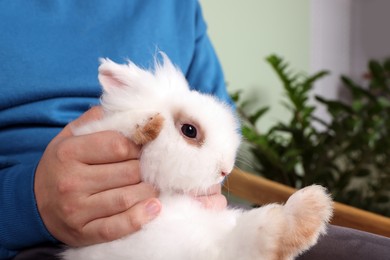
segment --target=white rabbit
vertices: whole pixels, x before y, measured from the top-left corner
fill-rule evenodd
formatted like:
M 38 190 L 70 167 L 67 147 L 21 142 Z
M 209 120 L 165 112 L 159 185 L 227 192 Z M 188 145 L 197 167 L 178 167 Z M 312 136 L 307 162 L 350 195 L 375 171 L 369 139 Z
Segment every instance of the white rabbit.
M 119 65 L 107 59 L 103 59 L 99 71 L 99 78 L 104 90 L 101 102 L 106 114 L 103 119 L 74 129 L 75 134 L 80 135 L 105 130 L 117 130 L 138 144 L 143 145 L 140 161 L 142 178 L 159 189 L 162 209 L 158 216 L 136 233 L 114 241 L 80 248 L 69 248 L 60 256 L 65 260 L 112 260 L 195 259 L 199 260 L 236 259 L 291 259 L 315 244 L 320 234 L 325 233 L 327 224 L 332 214 L 332 201 L 322 186 L 311 186 L 303 189 L 292 195 L 285 205 L 273 204 L 247 211 L 235 209 L 215 210 L 205 209 L 189 195 L 189 191 L 204 192 L 213 185 L 222 182 L 225 177 L 233 168 L 237 149 L 240 143 L 239 123 L 232 109 L 212 96 L 190 90 L 187 82 L 182 74 L 171 62 L 165 54 L 161 53 L 163 63 L 156 63 L 153 71 L 144 70 L 130 62 L 125 65 Z

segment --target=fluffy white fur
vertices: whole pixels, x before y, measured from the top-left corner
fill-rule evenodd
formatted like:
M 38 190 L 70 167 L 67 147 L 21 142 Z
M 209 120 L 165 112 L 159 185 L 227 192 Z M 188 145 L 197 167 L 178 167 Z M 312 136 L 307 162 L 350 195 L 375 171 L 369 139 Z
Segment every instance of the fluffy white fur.
M 173 65 L 165 54 L 161 53 L 163 63 L 156 62 L 154 71 L 143 70 L 130 62 L 125 65 L 119 65 L 107 59 L 103 59 L 99 71 L 99 79 L 103 87 L 102 105 L 106 113 L 102 120 L 85 125 L 73 130 L 78 135 L 105 130 L 117 130 L 134 141 L 143 145 L 141 157 L 141 173 L 144 180 L 156 186 L 161 192 L 162 211 L 156 219 L 142 227 L 141 231 L 114 241 L 81 248 L 69 248 L 60 256 L 64 259 L 78 260 L 171 259 L 175 260 L 186 259 L 208 260 L 227 259 L 291 259 L 315 244 L 320 234 L 325 233 L 326 225 L 332 213 L 332 200 L 321 186 L 310 186 L 295 193 L 285 205 L 272 204 L 248 211 L 229 209 L 221 211 L 204 209 L 199 203 L 186 194 L 189 190 L 202 192 L 214 184 L 221 182 L 225 174 L 230 173 L 233 168 L 237 149 L 240 143 L 239 124 L 231 108 L 211 96 L 191 91 L 182 73 Z M 194 138 L 188 138 L 180 131 L 184 124 L 190 124 L 197 129 L 199 135 Z

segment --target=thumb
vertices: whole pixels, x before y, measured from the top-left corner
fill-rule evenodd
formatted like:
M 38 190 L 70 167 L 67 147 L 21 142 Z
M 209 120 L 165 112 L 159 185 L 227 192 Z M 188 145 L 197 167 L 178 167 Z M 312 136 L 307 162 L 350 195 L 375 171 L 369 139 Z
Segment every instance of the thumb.
M 83 114 L 78 118 L 67 125 L 65 127 L 58 135 L 58 137 L 66 137 L 73 136 L 72 129 L 72 128 L 85 124 L 85 123 L 101 119 L 103 115 L 103 110 L 101 106 L 95 106 L 90 109 Z

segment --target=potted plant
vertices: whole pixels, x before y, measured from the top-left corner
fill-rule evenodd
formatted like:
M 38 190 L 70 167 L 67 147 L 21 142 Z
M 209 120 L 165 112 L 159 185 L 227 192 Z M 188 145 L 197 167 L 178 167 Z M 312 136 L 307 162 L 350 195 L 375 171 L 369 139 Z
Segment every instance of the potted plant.
M 350 95 L 350 102 L 344 102 L 337 100 L 327 100 L 319 95 L 315 98 L 325 106 L 331 116 L 331 121 L 327 123 L 314 115 L 315 108 L 309 101 L 309 95 L 315 82 L 328 74 L 325 70 L 309 76 L 292 72 L 286 62 L 276 55 L 271 55 L 266 59 L 278 76 L 283 85 L 286 96 L 284 104 L 291 113 L 291 118 L 287 123 L 279 122 L 264 133 L 259 131 L 257 125 L 269 108 L 260 106 L 254 113 L 247 113 L 246 108 L 247 102 L 241 102 L 240 91 L 232 95 L 237 105 L 237 109 L 243 121 L 242 130 L 244 140 L 248 143 L 254 158 L 254 172 L 271 180 L 295 188 L 300 188 L 315 183 L 320 184 L 327 187 L 336 201 L 385 216 L 390 217 L 390 59 L 383 62 L 369 61 L 366 84 L 362 87 L 346 76 L 341 77 L 344 86 Z M 314 125 L 323 125 L 320 129 Z

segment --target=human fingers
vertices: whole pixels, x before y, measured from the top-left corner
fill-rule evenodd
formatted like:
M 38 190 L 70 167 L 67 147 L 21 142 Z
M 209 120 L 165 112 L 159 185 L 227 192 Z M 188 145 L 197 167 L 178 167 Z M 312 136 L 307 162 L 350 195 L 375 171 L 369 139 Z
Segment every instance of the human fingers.
M 161 209 L 161 204 L 159 200 L 155 198 L 150 199 L 139 202 L 129 209 L 121 213 L 105 218 L 100 218 L 88 223 L 81 229 L 84 236 L 89 238 L 84 245 L 93 244 L 115 240 L 138 231 L 142 226 L 146 224 L 157 216 Z
M 207 196 L 203 196 L 195 198 L 201 203 L 204 208 L 216 210 L 222 210 L 226 208 L 227 206 L 227 201 L 225 196 L 221 194 L 214 194 L 216 195 Z
M 120 188 L 124 185 L 115 180 L 117 172 L 111 170 L 109 166 L 117 166 L 117 164 L 111 164 L 89 165 L 81 163 L 76 160 L 68 160 L 64 159 L 64 155 L 58 157 L 58 150 L 65 142 L 74 137 L 64 138 L 61 142 L 54 143 L 48 146 L 37 168 L 34 189 L 36 196 L 39 211 L 47 229 L 59 240 L 70 245 L 81 245 L 95 240 L 95 238 L 86 236 L 82 231 L 84 226 L 88 223 L 95 220 L 100 216 L 106 216 L 120 214 L 139 203 L 142 199 L 155 197 L 156 193 L 152 188 L 146 189 L 134 189 L 130 190 L 133 185 L 120 189 L 113 189 L 121 192 L 116 196 L 107 190 L 107 186 L 99 191 L 97 182 L 103 182 L 106 177 L 106 184 L 110 175 L 113 180 L 109 186 L 114 186 L 118 183 Z M 137 166 L 132 169 L 125 163 L 131 163 L 126 161 L 119 164 L 126 169 L 121 172 L 132 171 L 135 176 L 133 181 L 137 182 L 139 178 L 139 170 Z M 93 180 L 93 170 L 98 171 L 97 178 Z M 126 179 L 126 174 L 121 174 L 119 170 L 120 179 Z M 118 203 L 123 207 L 114 208 Z M 98 166 L 102 166 L 102 170 L 98 170 Z M 100 193 L 101 196 L 92 197 Z M 134 185 L 137 187 L 141 187 L 143 185 Z
M 98 193 L 91 195 L 87 199 L 83 200 L 80 206 L 83 210 L 78 212 L 77 215 L 74 215 L 78 220 L 75 222 L 80 223 L 86 223 L 96 219 L 103 218 L 115 215 L 125 211 L 129 209 L 141 201 L 148 199 L 157 197 L 158 193 L 152 185 L 142 182 L 141 183 L 133 185 L 115 189 L 108 190 Z
M 107 164 L 93 165 L 89 165 L 89 167 L 86 167 L 84 171 L 79 173 L 80 181 L 84 182 L 86 188 L 84 192 L 91 194 L 95 194 L 104 191 L 108 190 L 127 186 L 137 184 L 141 182 L 139 160 L 130 160 L 126 161 Z
M 72 137 L 67 139 L 59 148 L 57 155 L 64 160 L 76 160 L 83 163 L 92 165 L 95 164 L 101 164 L 117 162 L 139 158 L 140 148 L 127 138 L 118 132 L 114 131 L 104 131 L 85 135 Z
M 192 196 L 202 204 L 204 208 L 210 209 L 219 210 L 225 209 L 227 205 L 227 201 L 225 196 L 221 194 L 221 186 L 220 184 L 216 184 L 209 188 L 206 192 L 200 193 L 192 193 Z

